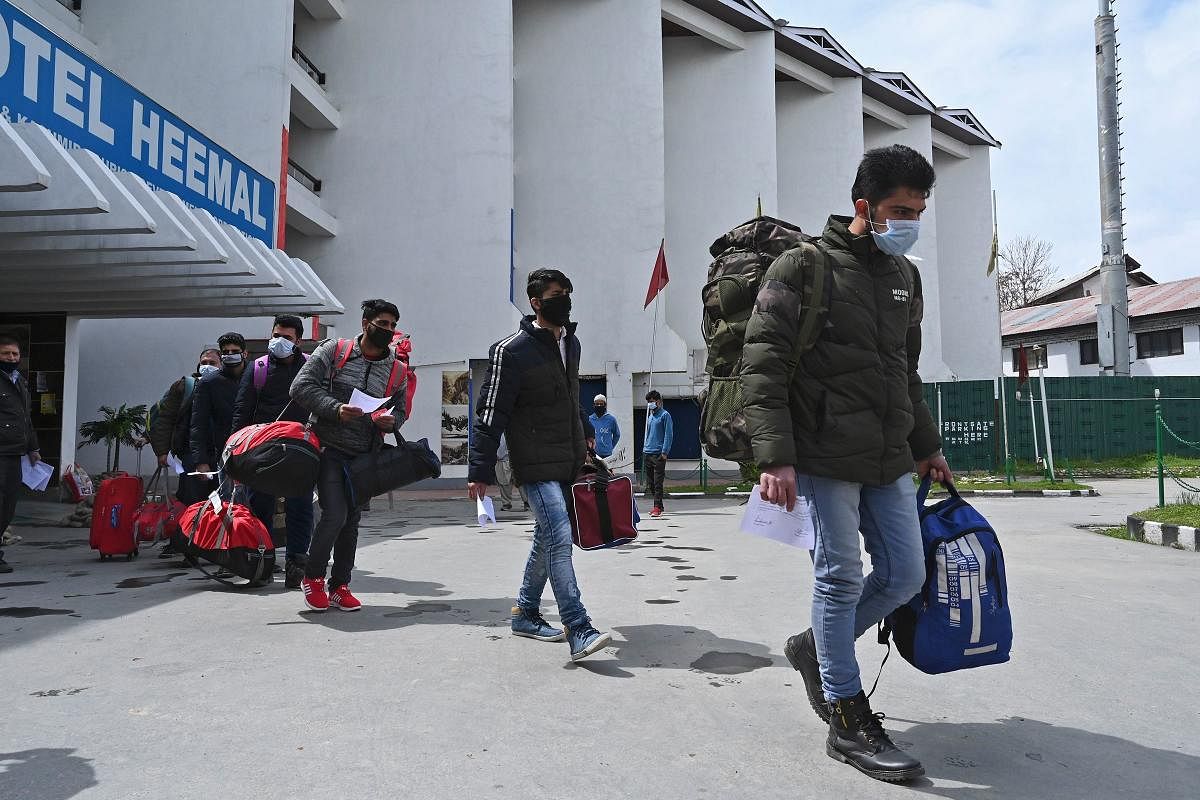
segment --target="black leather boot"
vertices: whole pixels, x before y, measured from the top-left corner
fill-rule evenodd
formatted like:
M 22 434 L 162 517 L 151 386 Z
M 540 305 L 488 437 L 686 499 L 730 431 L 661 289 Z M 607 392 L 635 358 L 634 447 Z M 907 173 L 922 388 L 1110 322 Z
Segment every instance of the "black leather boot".
M 304 577 L 307 560 L 307 556 L 303 555 L 292 556 L 287 557 L 285 567 L 285 578 L 284 582 L 285 588 L 292 589 L 296 589 L 301 588 L 301 583 Z
M 784 654 L 795 670 L 801 673 L 810 705 L 822 722 L 828 724 L 830 720 L 830 708 L 823 691 L 813 631 L 810 629 L 789 638 L 784 648 Z
M 870 777 L 887 782 L 900 782 L 912 780 L 924 775 L 924 769 L 918 761 L 896 747 L 885 732 L 882 723 L 885 715 L 872 712 L 865 694 L 861 691 L 852 698 L 841 699 L 833 702 L 827 745 L 827 754 L 836 760 L 849 764 Z

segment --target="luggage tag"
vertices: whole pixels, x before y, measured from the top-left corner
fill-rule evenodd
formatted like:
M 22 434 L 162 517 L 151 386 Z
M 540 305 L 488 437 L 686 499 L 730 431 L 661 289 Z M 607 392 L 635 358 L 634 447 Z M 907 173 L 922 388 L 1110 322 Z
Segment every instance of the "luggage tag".
M 211 503 L 216 514 L 220 514 L 223 508 L 223 502 L 220 497 L 218 490 L 214 490 L 208 497 L 209 502 Z

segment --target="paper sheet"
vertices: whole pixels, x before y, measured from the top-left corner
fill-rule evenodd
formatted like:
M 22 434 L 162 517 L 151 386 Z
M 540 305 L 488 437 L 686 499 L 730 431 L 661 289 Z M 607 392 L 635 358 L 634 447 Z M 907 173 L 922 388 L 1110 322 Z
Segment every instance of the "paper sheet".
M 348 405 L 353 407 L 357 407 L 366 414 L 370 414 L 378 409 L 390 398 L 376 398 L 365 393 L 356 388 L 352 392 Z
M 807 512 L 807 508 L 800 499 L 791 513 L 786 511 L 783 507 L 766 502 L 761 496 L 760 489 L 757 485 L 753 490 L 741 526 L 742 531 L 811 551 L 815 545 L 815 531 L 812 521 Z
M 489 523 L 496 524 L 496 520 L 493 500 L 486 496 L 481 499 L 477 500 L 477 517 L 479 525 L 485 526 Z
M 184 473 L 185 469 L 180 459 L 173 453 L 168 453 L 167 458 L 167 466 L 173 469 L 176 474 L 180 475 Z
M 21 457 L 23 483 L 31 489 L 37 491 L 44 491 L 55 470 L 43 460 L 34 465 L 30 464 L 28 457 Z

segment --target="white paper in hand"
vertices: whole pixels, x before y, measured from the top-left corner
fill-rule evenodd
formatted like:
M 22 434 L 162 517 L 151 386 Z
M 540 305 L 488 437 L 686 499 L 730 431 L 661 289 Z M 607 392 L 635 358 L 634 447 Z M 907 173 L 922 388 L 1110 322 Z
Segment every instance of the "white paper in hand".
M 496 524 L 496 520 L 493 500 L 489 497 L 485 497 L 477 500 L 477 518 L 480 526 L 485 526 L 489 523 Z
M 348 405 L 362 410 L 364 414 L 369 414 L 375 411 L 383 405 L 389 398 L 377 398 L 367 394 L 355 388 L 352 392 Z
M 741 526 L 742 531 L 811 551 L 815 545 L 815 532 L 813 524 L 802 499 L 798 499 L 795 508 L 790 513 L 783 507 L 766 502 L 761 496 L 760 488 L 756 486 L 753 490 Z
M 185 470 L 181 460 L 173 453 L 168 453 L 167 458 L 167 466 L 171 467 L 177 475 L 183 474 Z
M 44 491 L 54 473 L 54 468 L 40 460 L 37 464 L 30 464 L 28 457 L 21 457 L 22 471 L 22 480 L 24 484 L 34 491 Z

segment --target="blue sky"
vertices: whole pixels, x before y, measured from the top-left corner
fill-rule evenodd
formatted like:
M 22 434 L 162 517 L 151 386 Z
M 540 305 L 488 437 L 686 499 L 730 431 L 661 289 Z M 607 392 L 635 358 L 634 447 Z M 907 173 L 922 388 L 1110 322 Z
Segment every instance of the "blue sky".
M 1004 145 L 992 158 L 993 184 L 998 193 L 1000 241 L 1019 235 L 1035 235 L 1054 244 L 1053 261 L 1062 276 L 1079 272 L 1099 262 L 1099 219 L 1093 23 L 1098 9 L 1095 0 L 913 0 L 907 3 L 815 2 L 808 0 L 759 0 L 768 11 L 794 25 L 825 28 L 865 66 L 905 72 L 937 105 L 969 107 Z M 1200 275 L 1200 149 L 1195 142 L 1200 130 L 1200 0 L 1116 0 L 1121 62 L 1127 248 L 1159 282 Z

